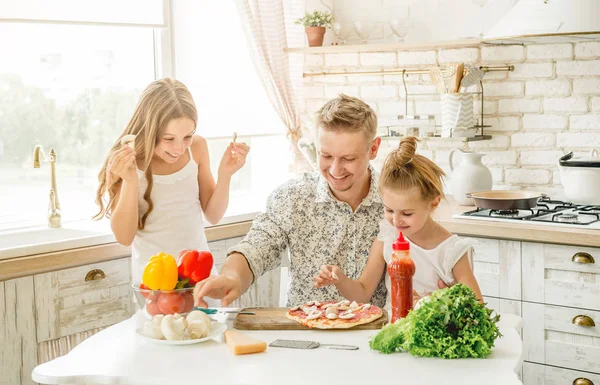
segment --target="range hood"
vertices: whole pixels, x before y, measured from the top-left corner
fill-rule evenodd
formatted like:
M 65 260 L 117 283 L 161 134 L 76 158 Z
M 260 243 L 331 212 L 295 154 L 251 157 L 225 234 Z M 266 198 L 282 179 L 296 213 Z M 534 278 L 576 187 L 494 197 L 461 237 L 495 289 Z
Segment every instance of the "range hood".
M 600 39 L 600 0 L 520 0 L 507 13 L 483 38 L 484 43 L 502 44 L 537 43 L 549 43 L 596 40 Z

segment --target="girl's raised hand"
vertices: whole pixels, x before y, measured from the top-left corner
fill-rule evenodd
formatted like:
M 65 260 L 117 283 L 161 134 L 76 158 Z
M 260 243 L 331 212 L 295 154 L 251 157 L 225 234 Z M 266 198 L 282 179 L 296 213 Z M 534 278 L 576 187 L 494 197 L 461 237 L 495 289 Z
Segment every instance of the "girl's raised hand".
M 220 163 L 218 171 L 219 177 L 230 177 L 236 172 L 243 167 L 244 163 L 245 165 L 247 155 L 250 150 L 250 148 L 247 144 L 242 142 L 240 143 L 236 142 L 236 143 L 231 142 L 225 151 L 225 152 Z
M 343 272 L 337 265 L 322 265 L 318 273 L 313 279 L 315 287 L 319 288 L 324 286 L 337 284 L 341 278 L 346 278 Z
M 110 186 L 112 179 L 118 177 L 129 183 L 137 181 L 136 162 L 136 152 L 128 146 L 125 145 L 111 155 L 107 165 L 107 181 Z

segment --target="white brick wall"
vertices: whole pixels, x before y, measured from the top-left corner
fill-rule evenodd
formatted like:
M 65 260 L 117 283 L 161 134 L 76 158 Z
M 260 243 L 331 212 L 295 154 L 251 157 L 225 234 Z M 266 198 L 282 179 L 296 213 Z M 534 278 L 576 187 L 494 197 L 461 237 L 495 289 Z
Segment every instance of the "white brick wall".
M 535 45 L 527 47 L 527 60 L 567 59 L 571 59 L 573 56 L 573 48 L 571 44 L 556 44 L 552 45 L 547 44 L 543 45 Z
M 522 119 L 523 125 L 524 130 L 562 130 L 567 128 L 568 118 L 565 116 L 558 115 L 540 114 L 525 114 Z
M 575 49 L 575 55 L 576 59 L 600 57 L 600 42 L 589 42 L 585 43 L 580 43 L 576 44 Z
M 509 79 L 517 79 L 545 78 L 553 76 L 553 63 L 523 63 L 515 67 L 514 71 L 510 72 L 508 75 Z
M 570 82 L 565 79 L 558 79 L 552 80 L 525 81 L 525 91 L 526 95 L 539 96 L 546 96 L 550 97 L 555 96 L 566 96 L 570 94 Z
M 545 98 L 543 106 L 545 113 L 546 111 L 551 112 L 584 112 L 588 110 L 588 99 L 584 97 L 570 97 L 566 98 Z
M 536 185 L 549 184 L 551 181 L 551 173 L 549 170 L 541 169 L 506 169 L 504 177 L 506 182 L 510 183 L 521 184 L 532 184 Z
M 590 78 L 577 78 L 573 80 L 573 94 L 600 94 L 600 77 L 592 77 Z
M 463 48 L 461 49 L 451 49 L 441 50 L 438 54 L 438 59 L 439 63 L 458 62 L 468 63 L 472 63 L 477 61 L 479 57 L 479 50 L 476 48 Z
M 408 66 L 431 65 L 435 65 L 437 62 L 436 55 L 436 51 L 425 51 L 423 52 L 399 52 L 397 55 L 397 61 L 399 66 Z
M 600 60 L 589 60 L 587 61 L 562 61 L 556 62 L 556 71 L 557 75 L 563 75 L 586 76 L 600 76 Z
M 529 112 L 540 112 L 541 108 L 541 99 L 519 99 L 500 99 L 499 104 L 498 112 L 502 114 L 510 113 Z
M 589 114 L 585 115 L 571 115 L 570 120 L 570 129 L 591 130 L 600 130 L 600 114 Z
M 512 46 L 485 46 L 481 48 L 481 57 L 482 61 L 486 63 L 499 62 L 518 62 L 522 61 L 525 57 L 525 47 L 517 45 Z
M 560 199 L 562 192 L 557 160 L 566 152 L 585 153 L 592 149 L 600 149 L 600 41 L 586 43 L 570 43 L 518 46 L 484 46 L 469 48 L 414 51 L 331 54 L 308 54 L 305 58 L 305 71 L 367 70 L 397 68 L 413 68 L 426 69 L 433 65 L 461 62 L 483 65 L 515 65 L 515 72 L 488 72 L 484 79 L 484 115 L 487 133 L 494 135 L 492 140 L 467 143 L 458 138 L 422 140 L 419 145 L 419 152 L 431 158 L 445 170 L 449 172 L 448 157 L 451 150 L 462 149 L 486 153 L 482 160 L 492 172 L 495 189 L 519 189 L 536 188 Z M 328 99 L 342 92 L 361 97 L 377 111 L 381 125 L 399 125 L 396 116 L 405 112 L 405 95 L 401 75 L 348 76 L 321 76 L 305 78 L 303 117 L 314 112 Z M 441 125 L 441 109 L 440 96 L 426 74 L 412 74 L 407 77 L 409 114 L 435 114 L 437 126 Z M 397 147 L 399 139 L 385 139 L 375 164 L 380 165 L 391 150 Z M 482 102 L 476 95 L 474 103 L 474 112 L 478 120 Z

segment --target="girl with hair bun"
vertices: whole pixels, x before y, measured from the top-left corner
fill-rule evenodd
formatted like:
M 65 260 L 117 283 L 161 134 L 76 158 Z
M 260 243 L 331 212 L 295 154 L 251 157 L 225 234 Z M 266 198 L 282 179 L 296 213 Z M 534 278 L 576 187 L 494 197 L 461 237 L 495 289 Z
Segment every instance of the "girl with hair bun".
M 482 298 L 479 286 L 472 271 L 472 244 L 448 231 L 434 220 L 432 215 L 444 197 L 443 186 L 444 172 L 434 162 L 423 156 L 416 153 L 417 141 L 416 137 L 406 137 L 401 142 L 398 148 L 391 152 L 386 159 L 379 180 L 379 192 L 384 205 L 384 218 L 380 223 L 379 235 L 372 245 L 367 265 L 358 280 L 350 280 L 339 267 L 334 265 L 324 265 L 314 279 L 315 286 L 320 287 L 334 284 L 342 295 L 347 299 L 359 302 L 368 302 L 382 276 L 386 271 L 386 264 L 391 261 L 392 245 L 401 231 L 410 243 L 410 253 L 416 267 L 416 272 L 413 278 L 414 297 L 415 301 L 441 287 L 449 286 L 456 283 L 462 283 L 471 288 L 481 302 Z M 387 309 L 391 306 L 390 295 L 391 287 L 390 278 L 386 275 L 386 285 L 388 289 Z

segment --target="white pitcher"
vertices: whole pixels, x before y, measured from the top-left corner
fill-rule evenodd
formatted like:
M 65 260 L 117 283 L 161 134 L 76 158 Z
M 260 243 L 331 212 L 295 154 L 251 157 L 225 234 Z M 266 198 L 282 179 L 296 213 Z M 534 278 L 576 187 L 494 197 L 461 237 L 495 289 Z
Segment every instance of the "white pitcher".
M 456 202 L 461 205 L 474 205 L 473 198 L 467 198 L 465 194 L 481 191 L 491 190 L 492 186 L 492 176 L 490 171 L 486 166 L 482 164 L 481 159 L 485 154 L 454 149 L 449 153 L 449 161 L 450 169 L 452 173 L 450 186 L 451 192 Z M 455 168 L 453 162 L 453 157 L 456 151 L 460 151 L 460 164 Z

